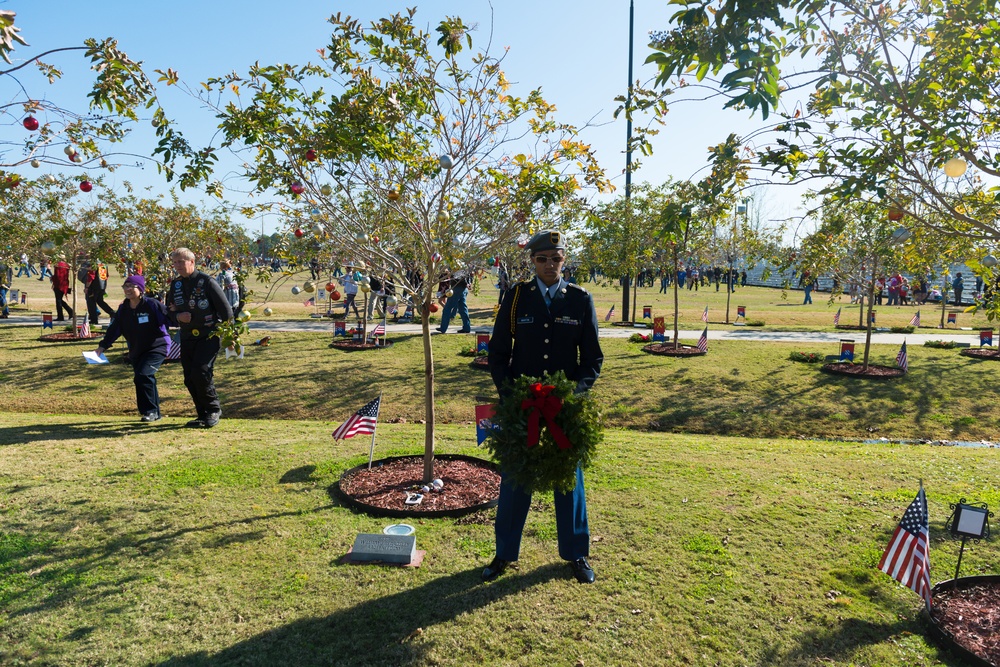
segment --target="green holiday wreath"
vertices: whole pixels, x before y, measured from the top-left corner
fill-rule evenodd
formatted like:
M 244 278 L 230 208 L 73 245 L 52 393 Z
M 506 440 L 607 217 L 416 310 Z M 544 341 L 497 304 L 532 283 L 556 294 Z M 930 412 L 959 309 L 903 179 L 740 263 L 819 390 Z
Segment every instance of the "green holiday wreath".
M 493 422 L 500 428 L 492 431 L 484 445 L 499 463 L 505 478 L 522 487 L 534 491 L 558 490 L 569 493 L 575 486 L 577 466 L 588 467 L 594 458 L 597 445 L 603 440 L 602 415 L 596 402 L 588 393 L 574 394 L 577 383 L 568 379 L 563 371 L 537 378 L 523 376 L 514 381 L 511 393 L 498 404 Z

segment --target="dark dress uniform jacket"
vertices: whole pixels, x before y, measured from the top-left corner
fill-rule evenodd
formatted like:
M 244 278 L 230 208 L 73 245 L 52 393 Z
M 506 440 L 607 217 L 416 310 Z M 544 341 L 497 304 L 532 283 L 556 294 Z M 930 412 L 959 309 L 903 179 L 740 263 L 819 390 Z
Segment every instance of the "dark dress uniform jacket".
M 520 283 L 506 293 L 499 310 L 490 342 L 488 361 L 492 377 L 501 396 L 505 395 L 505 383 L 524 375 L 539 377 L 548 372 L 564 371 L 569 379 L 577 382 L 576 393 L 587 391 L 597 379 L 603 363 L 603 356 L 598 337 L 598 321 L 592 298 L 584 289 L 573 284 L 563 283 L 565 293 L 558 291 L 550 306 L 546 306 L 544 298 L 536 279 Z

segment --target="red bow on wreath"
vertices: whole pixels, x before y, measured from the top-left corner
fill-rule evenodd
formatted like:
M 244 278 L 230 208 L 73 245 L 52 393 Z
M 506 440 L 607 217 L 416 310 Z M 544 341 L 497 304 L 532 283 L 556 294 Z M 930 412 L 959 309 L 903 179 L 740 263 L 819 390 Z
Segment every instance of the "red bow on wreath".
M 561 428 L 555 423 L 554 418 L 562 409 L 563 400 L 550 394 L 556 388 L 551 385 L 543 385 L 539 382 L 530 386 L 531 398 L 522 400 L 521 409 L 529 411 L 527 430 L 527 446 L 530 448 L 538 444 L 540 439 L 540 418 L 544 417 L 549 431 L 560 450 L 570 449 L 571 444 Z

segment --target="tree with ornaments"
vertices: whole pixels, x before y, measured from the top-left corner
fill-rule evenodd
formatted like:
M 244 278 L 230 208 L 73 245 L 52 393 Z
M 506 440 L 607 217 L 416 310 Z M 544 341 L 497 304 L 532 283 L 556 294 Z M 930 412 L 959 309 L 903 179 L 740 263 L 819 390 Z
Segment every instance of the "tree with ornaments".
M 538 217 L 572 200 L 583 189 L 608 190 L 611 186 L 576 127 L 559 122 L 538 89 L 517 96 L 501 68 L 502 59 L 486 51 L 472 51 L 474 29 L 457 18 L 446 18 L 432 33 L 419 29 L 413 10 L 364 25 L 340 14 L 330 18 L 334 33 L 314 64 L 254 66 L 245 75 L 233 74 L 208 81 L 206 101 L 218 102 L 224 145 L 242 155 L 247 176 L 258 193 L 282 194 L 285 207 L 298 209 L 311 223 L 302 231 L 312 234 L 326 247 L 357 263 L 361 284 L 372 276 L 388 278 L 397 288 L 399 298 L 412 302 L 421 318 L 423 333 L 426 420 L 424 478 L 433 479 L 434 433 L 434 367 L 429 324 L 439 277 L 447 270 L 461 266 L 484 267 L 536 229 Z

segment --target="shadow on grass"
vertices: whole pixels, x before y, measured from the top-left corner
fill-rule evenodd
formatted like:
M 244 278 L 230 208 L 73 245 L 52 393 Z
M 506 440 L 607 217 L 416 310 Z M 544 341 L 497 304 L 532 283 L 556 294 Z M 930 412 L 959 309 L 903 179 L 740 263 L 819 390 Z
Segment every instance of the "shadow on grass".
M 846 664 L 851 662 L 861 648 L 893 642 L 895 638 L 910 634 L 927 635 L 926 622 L 921 619 L 879 623 L 847 617 L 830 626 L 812 629 L 797 637 L 797 645 L 789 651 L 784 651 L 776 647 L 766 652 L 758 664 L 765 665 L 807 665 L 832 662 Z M 938 651 L 937 663 L 954 667 L 964 667 L 969 663 L 944 651 Z
M 427 628 L 455 620 L 464 615 L 557 578 L 567 577 L 569 571 L 562 565 L 554 563 L 522 574 L 507 575 L 491 585 L 482 585 L 479 568 L 435 579 L 417 587 L 365 602 L 321 618 L 301 619 L 257 635 L 216 653 L 200 652 L 171 658 L 159 664 L 165 667 L 195 667 L 238 664 L 351 665 L 355 667 L 414 664 L 425 664 L 425 656 L 433 641 L 425 636 Z M 343 565 L 339 567 L 366 567 L 353 565 Z
M 161 422 L 150 424 L 145 424 L 140 422 L 128 423 L 101 421 L 47 424 L 43 423 L 30 425 L 7 427 L 0 427 L 0 446 L 22 444 L 40 441 L 119 437 L 140 432 L 145 433 L 170 431 L 184 428 L 183 424 L 169 424 Z

